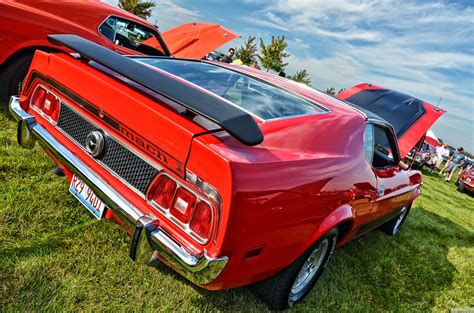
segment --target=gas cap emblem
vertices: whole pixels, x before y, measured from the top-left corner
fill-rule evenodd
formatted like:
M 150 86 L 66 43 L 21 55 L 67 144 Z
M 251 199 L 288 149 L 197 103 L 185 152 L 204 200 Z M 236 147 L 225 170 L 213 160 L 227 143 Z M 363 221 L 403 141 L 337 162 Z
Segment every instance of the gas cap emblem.
M 105 138 L 104 134 L 100 131 L 92 131 L 87 135 L 85 149 L 86 147 L 86 150 L 92 157 L 97 158 L 104 152 L 105 146 Z

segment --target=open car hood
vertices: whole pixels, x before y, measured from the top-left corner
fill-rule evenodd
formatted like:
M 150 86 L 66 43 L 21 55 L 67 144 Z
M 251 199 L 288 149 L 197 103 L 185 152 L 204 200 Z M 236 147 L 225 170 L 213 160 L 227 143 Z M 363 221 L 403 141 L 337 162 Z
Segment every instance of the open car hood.
M 180 58 L 187 58 L 200 59 L 207 55 L 210 52 L 239 36 L 237 34 L 225 28 L 218 24 L 214 24 L 199 22 L 193 22 L 191 23 L 187 23 L 166 31 L 162 33 L 162 36 L 173 56 Z
M 395 91 L 365 83 L 355 86 L 336 95 L 340 99 L 345 100 L 374 113 L 384 119 L 392 125 L 396 131 L 400 153 L 402 160 L 420 140 L 441 115 L 443 115 L 446 111 L 417 98 Z

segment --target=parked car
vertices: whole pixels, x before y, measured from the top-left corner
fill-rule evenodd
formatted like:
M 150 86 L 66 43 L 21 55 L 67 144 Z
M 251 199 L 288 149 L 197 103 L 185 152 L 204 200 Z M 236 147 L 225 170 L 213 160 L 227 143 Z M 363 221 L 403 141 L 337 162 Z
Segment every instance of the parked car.
M 463 192 L 469 193 L 470 195 L 474 196 L 474 169 L 472 165 L 462 171 L 459 176 L 457 182 L 456 180 L 457 189 L 458 191 Z
M 406 162 L 411 165 L 413 169 L 422 169 L 424 165 L 426 165 L 431 159 L 434 153 L 426 150 L 423 150 L 423 146 L 419 151 L 415 148 L 414 148 L 409 152 L 405 158 L 405 162 Z
M 409 169 L 401 162 L 395 131 L 387 121 L 367 110 L 351 106 L 306 86 L 266 72 L 230 64 L 159 57 L 125 57 L 74 35 L 53 35 L 50 40 L 78 53 L 81 59 L 65 53 L 37 51 L 20 96 L 11 98 L 10 111 L 19 123 L 18 141 L 23 147 L 32 148 L 37 140 L 66 175 L 70 183 L 69 191 L 96 217 L 117 222 L 131 233 L 130 257 L 150 265 L 160 260 L 197 285 L 210 290 L 226 289 L 251 284 L 256 293 L 274 309 L 283 309 L 302 300 L 320 277 L 336 248 L 376 228 L 392 236 L 399 231 L 421 189 L 422 177 L 419 171 Z
M 66 33 L 78 35 L 119 53 L 129 55 L 151 55 L 170 56 L 190 58 L 201 58 L 211 51 L 228 41 L 238 37 L 235 33 L 218 25 L 199 22 L 184 24 L 161 34 L 155 26 L 126 11 L 99 1 L 82 1 L 78 0 L 70 1 L 61 0 L 53 3 L 47 0 L 21 1 L 0 1 L 0 103 L 7 103 L 10 95 L 18 94 L 20 82 L 24 79 L 36 49 L 51 52 L 70 51 L 66 48 L 51 44 L 47 39 L 47 34 Z
M 446 111 L 427 102 L 416 98 L 412 96 L 368 83 L 363 83 L 343 91 L 335 96 L 341 99 L 350 102 L 373 112 L 383 118 L 394 127 L 398 140 L 401 159 L 409 163 L 412 161 L 412 157 L 406 158 L 414 148 L 417 152 L 423 143 L 426 133 L 429 129 Z

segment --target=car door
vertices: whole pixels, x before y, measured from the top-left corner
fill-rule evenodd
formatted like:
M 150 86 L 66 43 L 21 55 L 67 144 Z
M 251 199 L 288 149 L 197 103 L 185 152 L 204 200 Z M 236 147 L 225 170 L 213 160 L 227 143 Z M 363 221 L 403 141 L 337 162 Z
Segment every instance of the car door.
M 410 185 L 410 179 L 408 173 L 399 167 L 399 159 L 398 148 L 396 144 L 396 138 L 392 128 L 386 123 L 375 121 L 367 123 L 365 140 L 371 142 L 366 150 L 367 158 L 376 177 L 377 192 L 372 200 L 373 202 L 372 208 L 366 220 L 367 229 L 377 226 L 397 215 L 410 199 L 412 189 Z

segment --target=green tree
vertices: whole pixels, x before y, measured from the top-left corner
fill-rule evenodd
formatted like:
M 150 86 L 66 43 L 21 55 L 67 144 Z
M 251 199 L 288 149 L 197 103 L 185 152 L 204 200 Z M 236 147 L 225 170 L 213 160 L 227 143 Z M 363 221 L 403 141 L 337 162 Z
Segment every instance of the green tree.
M 309 74 L 306 69 L 302 69 L 291 76 L 289 78 L 297 82 L 303 83 L 309 85 L 311 84 L 311 79 L 309 78 Z
M 236 53 L 236 57 L 242 61 L 245 65 L 250 66 L 253 62 L 254 61 L 256 56 L 257 48 L 255 41 L 256 37 L 252 36 L 249 36 L 242 46 L 238 49 Z
M 260 63 L 267 71 L 272 70 L 278 73 L 282 72 L 289 63 L 284 63 L 284 59 L 290 56 L 289 54 L 284 51 L 288 45 L 286 41 L 284 36 L 279 37 L 272 36 L 271 44 L 265 45 L 262 39 L 260 37 L 260 54 L 257 56 L 260 61 Z
M 151 1 L 131 0 L 119 0 L 118 6 L 123 9 L 136 15 L 141 18 L 146 19 L 151 16 L 152 10 L 156 5 L 157 4 Z

